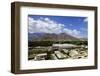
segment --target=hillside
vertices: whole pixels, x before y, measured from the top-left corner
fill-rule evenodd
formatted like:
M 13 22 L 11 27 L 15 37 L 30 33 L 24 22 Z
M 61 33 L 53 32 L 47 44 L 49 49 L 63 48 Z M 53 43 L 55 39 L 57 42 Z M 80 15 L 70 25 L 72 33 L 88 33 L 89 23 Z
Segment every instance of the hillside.
M 28 40 L 31 41 L 80 41 L 80 39 L 72 36 L 68 34 L 64 33 L 57 34 L 53 33 L 52 34 L 50 33 L 28 33 Z

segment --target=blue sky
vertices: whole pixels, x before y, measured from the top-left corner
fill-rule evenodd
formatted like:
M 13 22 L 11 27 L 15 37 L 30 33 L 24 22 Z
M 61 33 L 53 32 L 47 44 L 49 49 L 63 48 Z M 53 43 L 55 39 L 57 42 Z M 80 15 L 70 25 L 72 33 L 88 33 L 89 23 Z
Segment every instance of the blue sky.
M 39 33 L 43 32 L 48 33 L 66 33 L 76 37 L 82 38 L 84 38 L 82 37 L 87 38 L 88 32 L 87 34 L 88 25 L 88 21 L 87 17 L 80 17 L 66 16 L 54 16 L 40 15 L 28 15 L 28 19 L 29 19 L 28 23 L 29 27 L 29 33 Z

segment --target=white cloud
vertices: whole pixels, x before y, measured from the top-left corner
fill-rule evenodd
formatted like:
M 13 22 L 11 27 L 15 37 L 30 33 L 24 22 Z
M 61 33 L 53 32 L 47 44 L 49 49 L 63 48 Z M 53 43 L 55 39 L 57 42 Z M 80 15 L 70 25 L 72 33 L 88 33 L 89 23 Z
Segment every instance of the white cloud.
M 64 25 L 63 24 L 59 24 L 53 21 L 48 18 L 43 18 L 45 19 L 41 18 L 37 20 L 33 19 L 34 18 L 29 17 L 29 32 L 32 33 L 38 32 L 39 33 L 43 32 L 48 33 L 61 33 L 61 29 L 62 29 Z
M 48 18 L 46 18 L 40 17 L 39 19 L 35 19 L 30 17 L 28 18 L 29 20 L 29 33 L 42 33 L 40 32 L 45 33 L 56 33 L 57 34 L 62 33 L 66 33 L 76 37 L 79 37 L 80 35 L 80 31 L 79 31 L 75 29 L 72 30 L 67 28 L 64 28 L 65 25 L 63 24 L 58 23 Z
M 86 18 L 85 17 L 84 22 L 88 22 L 88 18 Z
M 64 28 L 66 29 L 63 29 L 64 32 L 75 37 L 80 38 L 81 37 L 80 33 L 81 32 L 75 29 L 71 30 L 71 29 Z

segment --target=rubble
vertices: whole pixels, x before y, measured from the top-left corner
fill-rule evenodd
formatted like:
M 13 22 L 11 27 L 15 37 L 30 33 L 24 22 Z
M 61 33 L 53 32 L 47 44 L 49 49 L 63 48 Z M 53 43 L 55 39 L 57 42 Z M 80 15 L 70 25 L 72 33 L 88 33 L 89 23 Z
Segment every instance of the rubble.
M 40 54 L 35 55 L 34 59 L 35 61 L 39 61 L 39 60 L 61 60 L 61 59 L 86 59 L 88 57 L 87 48 L 85 48 L 85 46 L 84 47 L 82 46 L 83 47 L 75 46 L 71 44 L 71 45 L 68 45 L 68 44 L 64 45 L 64 47 L 62 45 L 59 45 L 57 46 L 57 45 L 56 46 L 55 45 L 53 45 L 53 48 L 51 46 L 50 49 L 48 49 L 48 51 L 46 53 L 40 53 Z M 65 46 L 68 45 L 67 47 Z M 40 46 L 39 48 L 41 48 Z M 58 47 L 58 46 L 60 46 Z M 69 46 L 69 48 L 68 47 Z M 55 46 L 55 47 L 54 47 Z

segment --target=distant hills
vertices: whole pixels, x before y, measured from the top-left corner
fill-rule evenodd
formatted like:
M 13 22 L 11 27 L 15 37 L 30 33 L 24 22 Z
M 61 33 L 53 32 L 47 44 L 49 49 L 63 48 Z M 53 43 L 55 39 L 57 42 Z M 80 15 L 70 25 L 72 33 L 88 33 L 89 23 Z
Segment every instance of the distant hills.
M 50 33 L 28 33 L 28 41 L 86 41 L 88 39 L 84 38 L 77 38 L 68 34 L 64 33 L 57 34 L 53 33 L 52 34 Z

